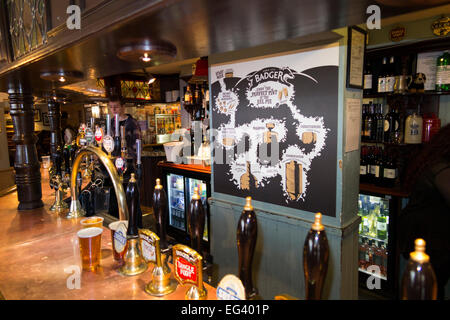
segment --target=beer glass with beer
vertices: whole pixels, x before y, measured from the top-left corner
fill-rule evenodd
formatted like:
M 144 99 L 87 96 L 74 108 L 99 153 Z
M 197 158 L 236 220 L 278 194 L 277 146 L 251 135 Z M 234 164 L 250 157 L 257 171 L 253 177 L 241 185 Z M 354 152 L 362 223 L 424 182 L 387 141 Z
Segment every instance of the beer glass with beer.
M 82 262 L 82 269 L 88 271 L 95 271 L 100 264 L 101 246 L 101 235 L 104 229 L 96 227 L 92 227 L 90 228 L 85 228 L 78 231 L 77 234 L 79 243 L 81 260 Z
M 104 219 L 103 217 L 93 216 L 85 218 L 84 217 L 81 221 L 80 219 L 80 224 L 81 224 L 83 228 L 87 228 L 94 227 L 102 228 Z

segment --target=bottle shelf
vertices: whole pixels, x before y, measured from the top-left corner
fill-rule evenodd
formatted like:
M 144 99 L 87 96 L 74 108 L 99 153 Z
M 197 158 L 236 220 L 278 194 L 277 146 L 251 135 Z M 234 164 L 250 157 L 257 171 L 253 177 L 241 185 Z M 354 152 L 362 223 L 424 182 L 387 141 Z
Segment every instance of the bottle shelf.
M 363 99 L 375 98 L 394 97 L 403 97 L 414 96 L 435 95 L 449 95 L 450 91 L 441 92 L 435 91 L 425 91 L 423 92 L 415 92 L 395 93 L 390 92 L 386 93 L 379 93 L 363 94 Z
M 378 194 L 388 195 L 405 198 L 409 197 L 409 192 L 406 191 L 402 186 L 398 185 L 395 186 L 390 188 L 388 187 L 377 186 L 377 185 L 366 183 L 360 183 L 360 191 L 364 192 L 368 192 Z
M 361 140 L 362 145 L 363 144 L 372 145 L 379 145 L 392 146 L 405 147 L 418 146 L 422 146 L 423 144 L 424 143 L 415 144 L 397 143 L 388 142 L 374 141 L 367 141 Z
M 378 238 L 369 236 L 370 235 L 363 234 L 359 234 L 360 237 L 363 237 L 370 240 L 373 240 L 386 243 L 389 241 L 387 239 L 383 240 Z

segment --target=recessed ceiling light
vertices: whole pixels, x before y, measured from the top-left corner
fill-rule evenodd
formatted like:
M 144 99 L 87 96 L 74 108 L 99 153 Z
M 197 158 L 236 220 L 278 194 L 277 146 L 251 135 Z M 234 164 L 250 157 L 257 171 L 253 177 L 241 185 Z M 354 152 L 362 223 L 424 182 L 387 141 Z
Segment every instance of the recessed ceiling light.
M 144 62 L 149 62 L 151 61 L 151 57 L 149 57 L 148 53 L 144 53 L 144 55 L 139 58 Z
M 61 77 L 58 79 L 60 82 L 65 82 L 66 80 L 67 79 L 63 76 L 59 76 Z
M 82 72 L 78 71 L 65 71 L 61 70 L 59 71 L 47 71 L 41 72 L 40 77 L 41 79 L 51 81 L 57 81 L 62 83 L 67 82 L 74 82 L 83 79 L 84 75 Z
M 139 39 L 141 40 L 130 41 L 130 43 L 126 43 L 117 51 L 117 55 L 120 59 L 132 62 L 142 61 L 147 63 L 151 61 L 153 63 L 159 64 L 168 62 L 175 58 L 177 54 L 177 49 L 172 43 L 162 40 Z

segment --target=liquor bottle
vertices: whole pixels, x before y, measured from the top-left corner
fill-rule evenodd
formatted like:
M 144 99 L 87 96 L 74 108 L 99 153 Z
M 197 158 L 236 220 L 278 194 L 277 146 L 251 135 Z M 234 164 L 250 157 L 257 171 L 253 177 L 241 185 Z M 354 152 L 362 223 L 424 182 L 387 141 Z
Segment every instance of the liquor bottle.
M 191 247 L 200 254 L 202 255 L 202 237 L 204 232 L 205 220 L 205 213 L 204 209 L 199 192 L 199 188 L 195 186 L 193 195 L 189 206 L 188 217 L 188 227 L 191 243 Z
M 200 90 L 198 85 L 195 85 L 194 98 L 194 103 L 197 104 L 201 104 L 200 95 Z
M 384 175 L 385 158 L 384 160 L 383 150 L 379 147 L 377 148 L 376 159 L 376 166 L 375 179 L 374 183 L 377 185 L 382 186 L 384 182 L 383 173 Z
M 367 148 L 363 146 L 361 149 L 360 164 L 360 182 L 363 183 L 367 182 Z
M 436 91 L 441 92 L 446 92 L 450 91 L 450 54 L 447 49 L 442 55 L 437 58 L 436 79 L 436 86 L 435 84 Z
M 382 254 L 380 246 L 381 246 L 381 241 L 378 241 L 374 240 L 373 253 L 373 263 L 374 265 L 379 267 L 380 269 L 380 276 L 381 274 L 382 256 Z
M 362 201 L 360 198 L 358 201 L 358 216 L 362 217 L 361 218 L 361 221 L 359 225 L 359 229 L 358 233 L 361 235 L 363 232 L 363 226 L 362 215 L 363 217 L 362 212 Z
M 372 76 L 372 71 L 371 64 L 369 59 L 367 59 L 364 70 L 364 79 L 363 94 L 366 95 L 371 94 L 373 89 L 372 82 L 373 77 Z
M 373 105 L 371 102 L 368 107 L 368 112 L 366 116 L 365 124 L 366 130 L 366 141 L 371 141 L 373 134 L 372 135 L 373 127 L 373 123 L 374 125 L 373 118 Z
M 386 244 L 384 243 L 382 243 L 381 248 L 381 255 L 382 259 L 381 272 L 382 276 L 386 277 L 387 275 L 388 257 L 386 246 Z
M 376 109 L 377 105 L 375 104 L 371 104 L 370 107 L 370 118 L 371 116 L 370 125 L 370 130 L 369 141 L 371 141 L 375 142 L 377 139 L 377 132 L 378 118 L 377 120 L 378 114 L 377 116 Z
M 167 196 L 165 191 L 163 187 L 160 183 L 160 179 L 156 179 L 156 185 L 154 189 L 153 198 L 153 211 L 156 219 L 156 233 L 160 239 L 160 245 L 162 250 L 167 249 L 168 245 L 167 240 L 166 226 L 167 216 Z
M 360 269 L 365 270 L 366 269 L 368 264 L 367 260 L 368 246 L 368 239 L 364 237 L 362 237 L 362 241 L 360 249 L 361 250 L 360 263 L 359 268 L 362 268 Z
M 369 208 L 370 208 L 368 220 L 369 220 L 369 229 L 368 236 L 372 237 L 376 237 L 377 229 L 376 230 L 377 217 L 375 209 L 375 204 L 371 203 L 370 202 Z
M 430 257 L 425 252 L 425 248 L 426 242 L 422 239 L 416 239 L 414 243 L 415 245 L 415 251 L 410 253 L 410 257 L 402 278 L 401 289 L 401 300 L 437 300 L 437 283 L 435 274 L 430 261 Z
M 376 118 L 377 119 L 377 123 L 376 128 L 377 128 L 376 139 L 377 142 L 383 142 L 384 125 L 383 106 L 382 104 L 378 104 L 378 110 Z
M 362 234 L 364 235 L 368 235 L 369 231 L 369 203 L 366 199 L 362 204 L 362 225 L 363 223 Z
M 237 227 L 237 240 L 239 272 L 239 276 L 244 286 L 247 299 L 253 299 L 258 293 L 257 288 L 253 286 L 252 273 L 252 265 L 257 239 L 257 218 L 251 203 L 251 197 L 246 197 L 246 203 L 239 219 Z
M 362 106 L 362 113 L 361 130 L 361 141 L 366 141 L 366 128 L 365 124 L 367 115 L 367 106 L 368 105 L 364 104 Z
M 378 214 L 377 221 L 377 238 L 380 240 L 386 240 L 387 238 L 387 225 L 386 216 L 384 211 L 380 205 L 377 205 Z
M 371 182 L 371 183 L 376 184 L 378 184 L 380 173 L 380 165 L 378 157 L 378 148 L 374 147 L 373 147 L 372 151 L 372 155 L 370 164 Z
M 324 227 L 321 222 L 322 216 L 320 213 L 316 213 L 315 217 L 315 221 L 307 235 L 305 240 L 303 252 L 303 261 L 305 281 L 305 300 L 320 300 L 328 267 L 329 251 L 328 241 Z
M 367 166 L 366 181 L 367 183 L 371 183 L 373 182 L 373 178 L 374 176 L 372 172 L 373 172 L 372 165 L 374 165 L 373 160 L 374 162 L 373 153 L 373 147 L 367 147 L 367 152 L 366 159 Z
M 395 76 L 396 65 L 395 64 L 395 60 L 394 56 L 391 56 L 389 60 L 389 64 L 387 68 L 386 78 L 385 85 L 385 92 L 389 92 L 390 93 L 394 92 Z
M 391 143 L 395 143 L 396 141 L 396 136 L 398 136 L 399 128 L 399 116 L 397 112 L 396 113 L 396 108 L 392 107 L 389 112 L 385 117 L 384 128 L 384 142 Z
M 385 161 L 383 171 L 383 186 L 388 187 L 394 187 L 397 177 L 397 167 L 393 158 L 391 154 L 387 153 L 385 157 Z
M 359 237 L 359 241 L 358 258 L 358 266 L 360 269 L 364 269 L 365 267 L 365 253 L 366 255 L 365 248 L 365 243 L 366 239 L 362 237 Z
M 386 92 L 386 86 L 387 68 L 387 57 L 384 57 L 382 61 L 382 64 L 379 77 L 378 78 L 378 91 L 379 93 L 383 93 Z
M 405 129 L 404 140 L 406 144 L 420 144 L 422 141 L 423 122 L 423 118 L 415 112 L 414 113 L 408 116 L 405 122 Z

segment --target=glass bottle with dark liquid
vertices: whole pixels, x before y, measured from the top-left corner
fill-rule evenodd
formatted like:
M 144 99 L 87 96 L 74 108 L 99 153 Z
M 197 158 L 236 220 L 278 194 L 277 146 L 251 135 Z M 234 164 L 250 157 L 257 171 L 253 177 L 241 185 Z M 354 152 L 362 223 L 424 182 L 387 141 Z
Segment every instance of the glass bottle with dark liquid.
M 160 179 L 156 179 L 156 184 L 153 195 L 153 210 L 156 220 L 156 233 L 160 238 L 160 247 L 162 250 L 167 249 L 168 245 L 167 242 L 166 225 L 166 221 L 167 197 L 165 191 L 160 183 Z
M 303 252 L 303 260 L 305 283 L 305 300 L 320 300 L 328 267 L 329 249 L 327 237 L 321 221 L 322 216 L 320 212 L 315 215 L 315 220 L 305 240 Z
M 201 245 L 202 237 L 204 232 L 205 220 L 205 214 L 204 209 L 199 192 L 198 187 L 194 187 L 194 193 L 191 200 L 189 207 L 188 221 L 189 227 L 189 232 L 191 240 L 191 247 L 195 250 L 202 255 Z
M 409 260 L 403 275 L 401 289 L 401 300 L 437 300 L 437 283 L 435 274 L 430 262 L 430 257 L 425 252 L 425 248 L 426 242 L 422 239 L 415 239 L 415 251 L 411 252 Z
M 246 295 L 246 299 L 254 299 L 258 293 L 257 289 L 253 286 L 252 277 L 252 264 L 257 238 L 257 219 L 251 203 L 251 197 L 246 197 L 246 204 L 238 222 L 237 231 L 237 241 L 239 265 L 239 277 L 243 283 Z

